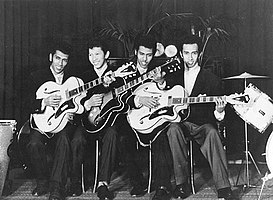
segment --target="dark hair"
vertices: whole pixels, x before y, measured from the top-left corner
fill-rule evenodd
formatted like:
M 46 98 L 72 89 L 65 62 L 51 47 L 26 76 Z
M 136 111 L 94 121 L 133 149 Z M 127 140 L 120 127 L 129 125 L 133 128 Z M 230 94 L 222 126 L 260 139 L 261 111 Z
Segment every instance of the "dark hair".
M 51 50 L 52 48 L 52 52 L 53 54 L 58 50 L 65 54 L 70 55 L 72 52 L 72 47 L 68 42 L 60 40 L 58 40 L 54 42 L 54 45 L 53 43 Z
M 100 47 L 105 54 L 108 50 L 108 47 L 106 43 L 107 42 L 105 42 L 101 39 L 90 39 L 87 44 L 87 48 L 89 49 L 89 48 L 91 49 L 95 47 Z
M 198 46 L 198 51 L 200 52 L 202 48 L 202 42 L 201 38 L 196 35 L 188 35 L 186 36 L 182 39 L 180 44 L 179 46 L 179 50 L 182 51 L 183 49 L 183 45 L 186 44 L 195 44 L 195 42 Z
M 147 48 L 152 49 L 154 55 L 156 52 L 156 40 L 150 35 L 141 35 L 137 37 L 136 38 L 134 45 L 134 50 L 138 50 L 140 46 L 143 46 Z

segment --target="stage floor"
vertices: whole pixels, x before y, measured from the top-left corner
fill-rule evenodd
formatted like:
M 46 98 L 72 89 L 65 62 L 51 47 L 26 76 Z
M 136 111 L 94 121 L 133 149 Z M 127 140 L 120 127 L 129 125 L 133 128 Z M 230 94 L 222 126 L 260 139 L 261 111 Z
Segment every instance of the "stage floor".
M 229 160 L 229 169 L 230 181 L 232 185 L 232 188 L 238 199 L 253 199 L 257 200 L 261 191 L 262 182 L 262 178 L 264 176 L 268 169 L 266 164 L 258 164 L 258 167 L 261 173 L 260 175 L 253 164 L 249 164 L 249 187 L 244 187 L 244 184 L 248 184 L 245 173 L 246 165 L 244 164 L 237 164 L 241 162 L 239 161 Z M 48 198 L 48 194 L 40 197 L 35 197 L 31 195 L 31 192 L 35 186 L 35 180 L 27 178 L 22 168 L 15 168 L 10 171 L 9 177 L 12 182 L 12 187 L 10 195 L 1 197 L 2 200 L 36 199 L 41 200 L 45 200 Z M 194 176 L 196 193 L 186 199 L 217 199 L 216 191 L 212 180 L 210 171 L 208 167 L 204 167 L 196 166 Z M 147 200 L 151 199 L 155 192 L 148 193 L 144 196 L 139 198 L 132 198 L 129 193 L 131 188 L 128 179 L 122 176 L 116 176 L 112 181 L 110 187 L 114 190 L 116 195 L 115 200 L 130 200 L 132 199 Z M 260 200 L 273 199 L 273 181 L 271 179 L 265 182 L 265 186 L 261 194 Z M 85 193 L 78 197 L 67 197 L 67 199 L 98 199 L 95 193 L 92 193 L 92 188 L 89 188 Z

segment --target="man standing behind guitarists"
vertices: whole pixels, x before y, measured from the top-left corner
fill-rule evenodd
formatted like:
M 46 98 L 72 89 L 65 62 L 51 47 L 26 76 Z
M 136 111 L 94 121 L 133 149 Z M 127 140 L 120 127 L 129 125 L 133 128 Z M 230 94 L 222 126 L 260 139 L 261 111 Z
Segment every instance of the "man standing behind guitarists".
M 197 142 L 202 153 L 209 163 L 212 173 L 213 178 L 218 194 L 218 198 L 231 199 L 235 199 L 232 192 L 228 176 L 227 161 L 225 152 L 217 129 L 216 128 L 216 121 L 220 121 L 224 119 L 226 102 L 220 98 L 218 98 L 215 103 L 193 104 L 191 105 L 190 114 L 186 121 L 178 123 L 171 123 L 167 132 L 170 147 L 173 159 L 174 172 L 176 187 L 172 195 L 176 198 L 185 198 L 189 195 L 188 184 L 189 171 L 188 164 L 188 148 L 187 143 L 189 137 Z M 202 95 L 210 96 L 221 95 L 221 83 L 219 78 L 209 71 L 201 67 L 198 62 L 201 47 L 201 39 L 197 36 L 192 35 L 185 37 L 180 46 L 180 54 L 184 62 L 181 70 L 171 76 L 166 78 L 163 84 L 171 86 L 174 85 L 180 85 L 184 87 L 189 96 L 196 97 Z
M 54 134 L 44 132 L 38 129 L 35 125 L 35 121 L 31 118 L 30 140 L 27 145 L 27 149 L 31 160 L 32 167 L 36 177 L 37 184 L 32 193 L 35 196 L 40 196 L 45 194 L 50 191 L 49 200 L 60 200 L 65 199 L 65 185 L 67 181 L 70 157 L 70 142 L 73 136 L 75 130 L 75 126 L 73 122 L 73 115 L 68 115 L 70 120 L 62 130 Z M 33 81 L 31 86 L 35 87 L 29 104 L 32 106 L 32 113 L 43 113 L 47 107 L 52 107 L 56 109 L 59 105 L 62 97 L 57 94 L 50 95 L 42 99 L 36 99 L 35 94 L 38 88 L 43 84 L 49 81 L 55 82 L 56 84 L 60 85 L 66 81 L 71 75 L 68 71 L 68 63 L 71 52 L 71 46 L 67 43 L 63 41 L 56 41 L 52 50 L 54 50 L 50 54 L 50 66 L 30 74 Z M 47 155 L 49 145 L 52 148 L 53 164 L 48 166 Z

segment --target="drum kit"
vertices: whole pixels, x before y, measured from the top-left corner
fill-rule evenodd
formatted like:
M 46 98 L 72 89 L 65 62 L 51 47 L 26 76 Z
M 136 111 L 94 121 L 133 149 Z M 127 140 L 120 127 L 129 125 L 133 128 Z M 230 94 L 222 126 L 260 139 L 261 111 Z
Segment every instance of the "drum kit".
M 9 164 L 10 159 L 8 153 L 8 149 L 12 141 L 13 137 L 13 133 L 15 133 L 16 127 L 16 121 L 14 120 L 0 120 L 0 198 L 1 198 L 4 187 L 8 172 Z
M 240 79 L 244 80 L 244 89 L 245 87 L 244 93 L 249 95 L 250 102 L 245 106 L 239 105 L 234 105 L 233 107 L 236 113 L 244 120 L 245 148 L 246 177 L 247 183 L 245 186 L 249 188 L 251 186 L 249 182 L 249 157 L 251 158 L 252 162 L 260 175 L 262 174 L 256 164 L 252 155 L 248 148 L 248 125 L 250 125 L 262 134 L 273 121 L 273 100 L 267 95 L 261 91 L 255 86 L 250 83 L 247 87 L 247 79 L 266 79 L 270 77 L 266 76 L 258 75 L 253 75 L 249 73 L 245 72 L 239 75 L 223 78 L 223 80 L 233 80 Z M 262 179 L 263 183 L 259 197 L 260 199 L 265 182 L 273 177 L 273 161 L 270 157 L 270 154 L 272 158 L 273 149 L 269 147 L 272 146 L 273 139 L 273 135 L 272 133 L 267 142 L 266 149 L 266 161 L 268 168 L 271 173 L 267 173 Z

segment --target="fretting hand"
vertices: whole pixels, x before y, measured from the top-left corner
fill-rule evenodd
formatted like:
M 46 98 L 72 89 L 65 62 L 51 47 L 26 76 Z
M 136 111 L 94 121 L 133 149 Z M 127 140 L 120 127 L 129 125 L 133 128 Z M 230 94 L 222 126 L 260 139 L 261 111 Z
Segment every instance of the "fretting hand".
M 150 78 L 154 80 L 153 81 L 157 82 L 155 83 L 163 84 L 165 80 L 164 77 L 166 74 L 165 72 L 162 72 L 160 68 L 154 72 L 151 72 L 150 76 L 151 74 Z
M 107 87 L 113 82 L 116 80 L 114 76 L 114 73 L 111 71 L 109 71 L 104 75 L 103 80 L 103 84 L 106 88 Z
M 217 98 L 216 99 L 216 103 L 215 101 L 216 105 L 215 108 L 217 112 L 222 113 L 225 109 L 225 107 L 227 103 L 223 98 L 219 97 Z

